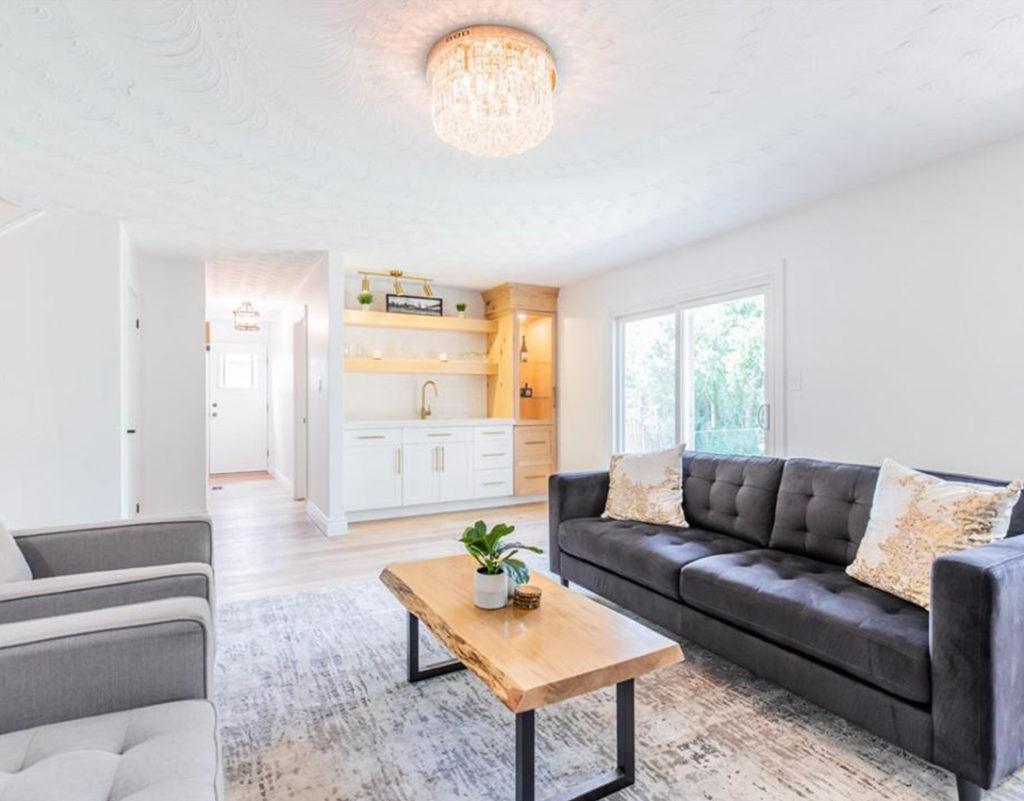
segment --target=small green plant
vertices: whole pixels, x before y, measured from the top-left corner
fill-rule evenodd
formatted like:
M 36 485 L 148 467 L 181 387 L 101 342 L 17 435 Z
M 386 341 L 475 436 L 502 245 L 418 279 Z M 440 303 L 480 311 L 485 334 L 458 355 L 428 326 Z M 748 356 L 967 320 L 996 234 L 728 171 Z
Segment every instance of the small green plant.
M 456 310 L 460 312 L 465 312 L 467 308 L 467 304 L 464 302 L 457 302 L 455 305 Z
M 364 291 L 359 293 L 356 298 L 360 305 L 367 306 L 373 303 L 374 297 L 372 293 Z
M 529 578 L 529 569 L 523 561 L 514 557 L 521 549 L 539 554 L 544 552 L 541 548 L 517 542 L 503 542 L 503 539 L 514 531 L 516 527 L 502 523 L 496 524 L 488 533 L 486 524 L 481 520 L 466 528 L 460 540 L 468 552 L 480 565 L 480 572 L 490 575 L 496 575 L 503 572 L 516 584 L 526 583 Z

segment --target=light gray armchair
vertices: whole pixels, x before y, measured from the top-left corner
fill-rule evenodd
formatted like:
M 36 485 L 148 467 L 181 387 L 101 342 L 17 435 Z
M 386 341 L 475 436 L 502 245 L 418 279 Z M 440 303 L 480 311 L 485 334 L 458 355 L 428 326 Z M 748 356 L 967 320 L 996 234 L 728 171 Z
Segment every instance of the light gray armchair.
M 154 601 L 0 625 L 0 796 L 71 801 L 125 796 L 180 801 L 217 801 L 223 797 L 215 710 L 210 700 L 214 646 L 209 604 L 203 599 L 190 597 Z
M 212 524 L 207 516 L 200 514 L 174 517 L 147 517 L 104 523 L 15 531 L 11 533 L 34 574 L 31 581 L 0 584 L 0 624 L 21 621 L 175 597 L 203 598 L 213 607 Z

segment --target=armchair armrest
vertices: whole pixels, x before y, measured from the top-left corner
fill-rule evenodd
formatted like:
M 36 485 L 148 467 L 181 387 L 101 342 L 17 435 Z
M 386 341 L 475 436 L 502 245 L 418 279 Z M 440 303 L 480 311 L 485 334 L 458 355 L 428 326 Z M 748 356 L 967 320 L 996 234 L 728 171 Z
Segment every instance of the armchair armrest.
M 212 686 L 213 639 L 209 608 L 205 601 L 194 598 L 171 599 L 23 622 L 0 625 L 0 733 L 62 721 L 179 700 L 209 698 Z
M 551 475 L 549 479 L 549 558 L 551 572 L 560 574 L 560 551 L 558 539 L 559 526 L 564 520 L 586 517 L 598 517 L 604 512 L 609 484 L 609 471 L 590 471 L 586 472 L 559 473 Z
M 973 783 L 989 789 L 1024 763 L 1024 641 L 1024 536 L 1016 536 L 938 558 L 932 568 L 931 647 L 933 696 L 934 761 Z
M 204 514 L 186 516 L 162 517 L 146 517 L 95 524 L 44 528 L 12 532 L 36 579 L 63 575 L 188 562 L 212 563 L 212 525 L 209 517 Z
M 203 563 L 176 564 L 72 574 L 19 582 L 0 583 L 0 624 L 56 616 L 177 597 L 197 597 L 207 601 L 214 608 L 213 568 Z

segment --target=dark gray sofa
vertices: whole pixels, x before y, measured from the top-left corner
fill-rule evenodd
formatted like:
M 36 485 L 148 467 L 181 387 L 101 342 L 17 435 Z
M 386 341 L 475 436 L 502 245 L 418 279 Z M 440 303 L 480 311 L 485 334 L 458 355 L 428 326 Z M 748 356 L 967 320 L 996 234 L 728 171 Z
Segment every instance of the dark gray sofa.
M 1024 500 L 1015 507 L 1007 540 L 940 558 L 934 565 L 931 612 L 850 578 L 844 570 L 854 557 L 867 523 L 879 468 L 811 460 L 724 456 L 688 452 L 683 456 L 685 529 L 601 519 L 608 488 L 608 472 L 554 474 L 549 481 L 550 568 L 566 582 L 572 581 L 803 696 L 919 756 L 955 773 L 960 800 L 977 799 L 1024 763 L 1024 536 Z M 989 484 L 1007 483 L 937 472 L 938 476 Z

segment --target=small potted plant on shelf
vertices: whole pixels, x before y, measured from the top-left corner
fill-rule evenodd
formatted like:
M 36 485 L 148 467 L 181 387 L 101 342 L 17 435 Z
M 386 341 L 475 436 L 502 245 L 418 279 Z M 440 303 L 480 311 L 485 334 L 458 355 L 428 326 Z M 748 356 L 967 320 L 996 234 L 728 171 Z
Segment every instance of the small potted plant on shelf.
M 467 304 L 464 302 L 457 302 L 455 305 L 459 318 L 465 318 L 465 312 L 467 308 Z
M 497 524 L 488 532 L 486 525 L 482 520 L 465 529 L 460 541 L 479 565 L 475 575 L 474 596 L 475 605 L 484 609 L 498 609 L 507 605 L 510 586 L 525 583 L 529 578 L 529 571 L 525 563 L 514 556 L 521 550 L 541 554 L 543 549 L 517 542 L 503 542 L 504 538 L 513 532 L 515 527 L 502 523 Z
M 370 306 L 374 301 L 374 297 L 372 293 L 367 291 L 361 291 L 356 297 L 357 302 L 359 303 L 362 310 L 368 310 Z

